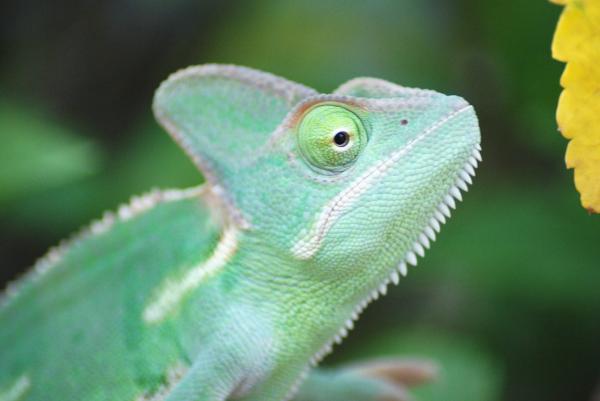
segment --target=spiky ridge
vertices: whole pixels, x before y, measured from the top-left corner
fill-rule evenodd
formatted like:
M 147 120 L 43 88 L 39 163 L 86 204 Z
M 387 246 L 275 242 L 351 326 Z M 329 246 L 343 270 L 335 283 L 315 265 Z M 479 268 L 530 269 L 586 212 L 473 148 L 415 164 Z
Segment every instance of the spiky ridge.
M 202 195 L 208 189 L 204 184 L 196 187 L 180 190 L 181 189 L 154 190 L 140 196 L 133 196 L 128 203 L 120 205 L 115 212 L 108 211 L 104 213 L 102 217 L 81 230 L 68 239 L 64 240 L 47 252 L 44 256 L 37 260 L 33 267 L 21 277 L 15 281 L 8 284 L 5 290 L 0 295 L 0 310 L 7 306 L 15 298 L 26 283 L 32 283 L 37 281 L 57 265 L 69 249 L 79 242 L 89 237 L 100 235 L 106 232 L 118 222 L 124 222 L 140 215 L 148 211 L 158 204 L 175 201 Z
M 318 365 L 321 360 L 332 351 L 334 344 L 340 344 L 343 340 L 354 327 L 354 323 L 370 302 L 387 294 L 387 288 L 390 282 L 397 286 L 400 280 L 400 275 L 404 277 L 408 272 L 408 265 L 417 266 L 417 255 L 423 257 L 426 249 L 429 249 L 431 242 L 435 241 L 436 234 L 440 232 L 442 226 L 451 215 L 451 210 L 456 208 L 455 200 L 462 201 L 461 191 L 466 192 L 472 183 L 472 178 L 478 165 L 482 161 L 481 152 L 481 146 L 477 144 L 463 167 L 458 173 L 454 184 L 438 205 L 426 226 L 414 242 L 411 250 L 407 252 L 402 260 L 386 279 L 364 299 L 356 305 L 350 316 L 336 334 L 316 353 L 310 358 L 309 363 L 301 374 L 288 394 L 287 400 L 292 398 L 307 375 L 310 368 Z

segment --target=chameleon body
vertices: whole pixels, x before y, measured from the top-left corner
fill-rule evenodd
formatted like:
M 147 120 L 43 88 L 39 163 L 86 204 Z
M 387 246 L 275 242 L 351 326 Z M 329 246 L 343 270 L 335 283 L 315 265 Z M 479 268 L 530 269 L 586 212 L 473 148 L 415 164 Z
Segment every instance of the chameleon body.
M 344 392 L 363 379 L 363 394 L 356 399 L 393 399 L 388 383 L 362 369 L 348 369 L 337 375 L 311 368 L 346 334 L 363 308 L 416 263 L 468 183 L 479 158 L 480 133 L 473 108 L 460 97 L 443 95 L 433 91 L 407 88 L 374 78 L 358 78 L 345 83 L 332 94 L 322 95 L 303 85 L 248 68 L 223 65 L 205 65 L 181 70 L 167 79 L 156 92 L 153 108 L 159 121 L 203 171 L 207 183 L 198 188 L 152 192 L 111 213 L 42 258 L 28 275 L 9 287 L 0 304 L 0 401 L 34 400 L 211 401 L 237 399 L 245 401 L 280 401 L 290 399 L 348 399 Z M 308 372 L 312 371 L 304 386 L 299 387 Z

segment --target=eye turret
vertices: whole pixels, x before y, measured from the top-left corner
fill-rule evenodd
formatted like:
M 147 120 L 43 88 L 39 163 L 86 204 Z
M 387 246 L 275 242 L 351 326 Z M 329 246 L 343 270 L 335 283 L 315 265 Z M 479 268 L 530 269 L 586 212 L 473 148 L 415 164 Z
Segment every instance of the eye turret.
M 367 141 L 366 131 L 362 122 L 356 114 L 342 106 L 328 104 L 315 107 L 306 113 L 299 125 L 297 137 L 299 147 L 304 158 L 312 167 L 331 172 L 340 172 L 349 167 L 357 158 Z

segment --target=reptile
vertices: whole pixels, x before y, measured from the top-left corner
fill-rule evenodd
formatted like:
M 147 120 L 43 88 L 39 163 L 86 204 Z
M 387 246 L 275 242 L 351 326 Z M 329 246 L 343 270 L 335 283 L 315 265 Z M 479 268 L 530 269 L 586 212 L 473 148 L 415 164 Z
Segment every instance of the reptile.
M 78 234 L 49 251 L 26 275 L 8 286 L 0 301 L 0 401 L 62 400 L 164 401 L 402 400 L 406 378 L 420 371 L 395 360 L 375 360 L 328 370 L 316 366 L 349 331 L 363 309 L 418 262 L 470 182 L 480 157 L 480 132 L 474 108 L 460 97 L 400 86 L 377 78 L 355 78 L 326 95 L 305 86 L 264 72 L 240 66 L 209 64 L 179 70 L 162 83 L 154 95 L 153 108 L 156 118 L 202 172 L 206 183 L 195 188 L 152 191 L 105 215 Z

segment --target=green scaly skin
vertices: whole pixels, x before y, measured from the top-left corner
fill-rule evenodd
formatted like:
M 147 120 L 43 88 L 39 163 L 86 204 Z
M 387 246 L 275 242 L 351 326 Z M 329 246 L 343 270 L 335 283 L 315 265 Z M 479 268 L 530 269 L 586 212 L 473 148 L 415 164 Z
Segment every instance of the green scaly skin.
M 154 97 L 155 116 L 204 173 L 207 183 L 198 188 L 157 192 L 133 200 L 40 260 L 31 273 L 9 288 L 0 305 L 0 401 L 35 400 L 209 401 L 226 400 L 260 401 L 348 399 L 349 383 L 365 382 L 355 400 L 404 399 L 401 383 L 363 370 L 342 369 L 338 375 L 314 369 L 304 386 L 298 387 L 307 373 L 345 334 L 366 304 L 398 279 L 432 241 L 439 226 L 470 179 L 479 156 L 480 131 L 474 111 L 463 99 L 426 90 L 410 89 L 372 78 L 352 79 L 330 95 L 321 95 L 309 88 L 266 73 L 236 66 L 206 65 L 178 71 L 162 84 Z

